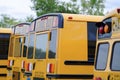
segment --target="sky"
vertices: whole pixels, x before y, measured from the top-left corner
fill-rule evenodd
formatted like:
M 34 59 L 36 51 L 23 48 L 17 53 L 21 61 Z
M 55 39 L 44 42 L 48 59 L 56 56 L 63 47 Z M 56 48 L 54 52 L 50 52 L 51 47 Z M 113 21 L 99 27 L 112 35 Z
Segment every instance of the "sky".
M 34 11 L 30 9 L 32 8 L 29 8 L 33 5 L 31 1 L 32 0 L 0 0 L 0 16 L 2 14 L 6 14 L 17 19 L 24 19 L 28 16 L 32 15 L 32 16 L 36 17 L 36 15 Z M 106 0 L 105 5 L 105 9 L 104 13 L 108 12 L 114 9 L 119 7 L 120 9 L 120 1 L 118 0 Z M 66 0 L 64 1 L 68 1 L 70 0 Z
M 23 19 L 27 17 L 27 16 L 34 15 L 32 16 L 36 17 L 36 15 L 34 11 L 32 11 L 30 7 L 32 6 L 32 4 L 31 0 L 0 0 L 0 14 L 6 14 L 17 19 Z

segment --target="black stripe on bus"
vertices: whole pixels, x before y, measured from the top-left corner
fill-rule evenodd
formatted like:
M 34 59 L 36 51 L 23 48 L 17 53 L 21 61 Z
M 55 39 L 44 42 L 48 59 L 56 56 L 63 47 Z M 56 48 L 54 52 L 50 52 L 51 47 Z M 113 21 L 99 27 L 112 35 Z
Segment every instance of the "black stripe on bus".
M 5 65 L 0 65 L 0 68 L 7 68 L 7 66 Z
M 32 76 L 32 72 L 24 72 L 24 75 L 27 76 Z
M 8 75 L 6 74 L 0 74 L 0 77 L 6 77 Z
M 67 65 L 94 65 L 94 61 L 65 61 L 64 64 Z
M 46 74 L 47 78 L 52 79 L 50 78 L 61 79 L 93 79 L 93 75 L 86 75 L 88 74 L 84 75 L 79 74 L 81 75 L 75 74 L 77 75 L 67 74 L 47 74 L 47 76 Z

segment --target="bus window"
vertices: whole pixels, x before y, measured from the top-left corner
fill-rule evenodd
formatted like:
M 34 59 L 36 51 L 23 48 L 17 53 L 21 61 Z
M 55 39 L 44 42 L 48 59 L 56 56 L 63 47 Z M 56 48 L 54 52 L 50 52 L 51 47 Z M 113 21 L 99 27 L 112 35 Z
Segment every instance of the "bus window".
M 114 70 L 120 70 L 120 42 L 116 42 L 113 47 L 112 60 L 111 65 L 111 69 Z
M 96 60 L 97 58 L 96 65 L 96 69 L 100 70 L 104 70 L 106 67 L 107 62 L 108 52 L 109 44 L 107 43 L 100 43 L 98 46 L 98 50 L 97 48 L 98 51 L 97 56 Z
M 10 34 L 0 34 L 0 59 L 8 59 L 8 52 L 9 44 Z
M 30 34 L 29 41 L 28 54 L 28 59 L 32 59 L 33 57 L 34 46 L 34 42 L 35 34 Z
M 13 55 L 13 50 L 14 42 L 14 38 L 12 37 L 10 38 L 10 42 L 9 53 L 9 57 L 12 57 Z
M 95 26 L 96 23 L 94 22 L 88 22 L 87 26 L 88 24 L 88 32 L 87 30 L 88 34 L 88 57 L 90 60 L 91 58 L 94 63 L 94 60 L 95 53 L 96 45 L 96 38 L 97 28 Z M 94 28 L 93 29 L 93 27 L 94 27 Z
M 88 40 L 91 41 L 96 41 L 96 37 L 97 29 L 95 26 L 96 23 L 94 22 L 88 22 Z M 96 28 L 93 28 L 94 27 Z
M 56 54 L 56 44 L 57 34 L 57 30 L 52 30 L 51 33 L 51 37 L 49 50 L 48 58 L 55 58 Z
M 46 52 L 48 40 L 48 34 L 37 34 L 36 37 L 36 46 L 35 59 L 45 59 L 46 57 Z
M 16 38 L 15 41 L 16 42 L 15 47 L 15 52 L 14 57 L 21 57 L 22 53 L 22 40 L 21 42 L 22 38 Z
M 28 45 L 28 36 L 25 37 L 24 48 L 23 53 L 23 57 L 26 57 Z
M 96 24 L 98 28 L 98 39 L 106 38 L 110 38 L 112 33 L 111 34 L 112 29 L 111 31 L 112 22 L 112 18 L 108 18 L 106 19 L 102 22 Z

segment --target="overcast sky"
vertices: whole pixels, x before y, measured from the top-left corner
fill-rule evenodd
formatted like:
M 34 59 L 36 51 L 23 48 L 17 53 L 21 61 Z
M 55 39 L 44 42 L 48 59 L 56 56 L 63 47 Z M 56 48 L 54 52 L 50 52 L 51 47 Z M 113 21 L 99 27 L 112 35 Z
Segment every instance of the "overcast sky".
M 30 7 L 32 6 L 31 0 L 0 0 L 0 14 L 8 14 L 8 15 L 13 17 L 17 19 L 23 19 L 27 16 L 28 16 L 32 15 L 36 17 L 36 15 L 34 11 L 32 11 Z M 120 0 L 106 0 L 105 5 L 105 12 L 107 12 L 115 8 L 119 8 L 118 7 L 120 8 Z M 64 0 L 66 1 L 68 0 Z

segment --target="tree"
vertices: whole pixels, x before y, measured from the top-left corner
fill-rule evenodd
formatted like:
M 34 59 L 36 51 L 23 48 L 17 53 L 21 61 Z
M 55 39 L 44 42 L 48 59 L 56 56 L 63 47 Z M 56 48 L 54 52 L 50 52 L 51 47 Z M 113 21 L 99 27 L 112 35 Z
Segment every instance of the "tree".
M 31 22 L 35 19 L 34 18 L 31 14 L 29 17 L 28 15 L 25 19 L 25 20 L 22 21 L 26 22 Z
M 37 16 L 38 16 L 48 13 L 54 13 L 59 12 L 63 13 L 61 12 L 68 13 L 79 13 L 79 9 L 78 11 L 79 7 L 80 6 L 76 6 L 75 2 L 76 4 L 76 0 L 71 0 L 71 2 L 64 2 L 56 0 L 30 0 L 33 2 L 33 6 L 32 9 L 36 12 Z
M 57 4 L 57 0 L 30 0 L 33 2 L 33 5 L 32 9 L 35 10 L 35 11 L 37 15 L 38 16 L 39 16 L 46 13 L 55 12 L 55 11 Z
M 79 14 L 79 5 L 77 5 L 77 0 L 72 0 L 68 2 L 60 2 L 60 4 L 58 4 L 58 12 L 65 13 L 72 13 Z
M 105 6 L 104 5 L 105 0 L 81 0 L 81 13 L 83 14 L 96 15 L 105 15 L 103 14 Z
M 11 26 L 15 25 L 19 23 L 16 19 L 8 16 L 9 15 L 3 14 L 1 16 L 0 14 L 1 18 L 0 23 L 0 27 L 13 27 Z

